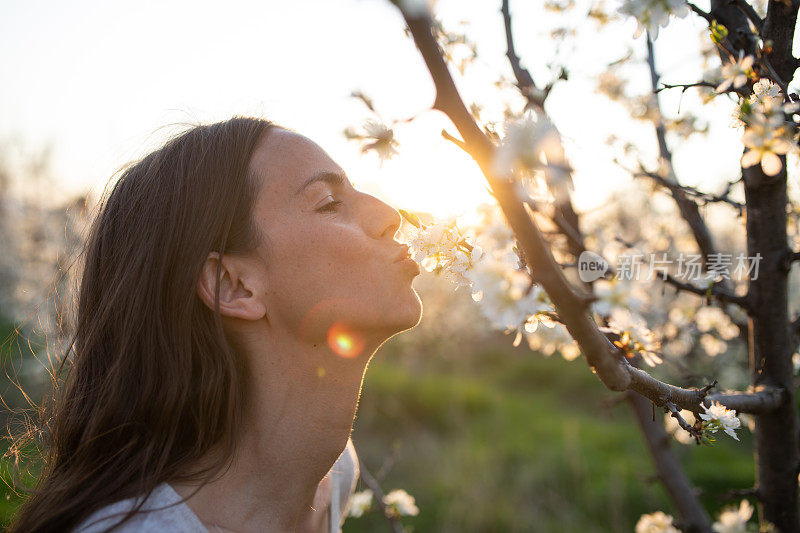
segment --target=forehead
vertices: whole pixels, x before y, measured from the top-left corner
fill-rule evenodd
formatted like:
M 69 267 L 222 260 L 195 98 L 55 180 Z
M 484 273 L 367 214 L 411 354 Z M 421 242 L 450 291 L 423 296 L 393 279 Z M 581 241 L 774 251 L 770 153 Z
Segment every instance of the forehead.
M 342 173 L 341 169 L 321 147 L 306 137 L 299 134 L 275 127 L 272 127 L 260 140 L 252 156 L 250 166 L 261 179 L 261 196 L 284 203 L 294 196 L 299 187 L 309 178 L 322 172 Z

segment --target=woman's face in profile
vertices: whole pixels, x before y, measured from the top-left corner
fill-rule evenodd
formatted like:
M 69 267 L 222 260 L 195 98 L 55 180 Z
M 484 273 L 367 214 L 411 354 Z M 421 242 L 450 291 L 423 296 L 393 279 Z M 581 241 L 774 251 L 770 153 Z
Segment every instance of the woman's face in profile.
M 393 239 L 401 220 L 396 210 L 374 197 L 354 189 L 341 168 L 317 145 L 303 136 L 273 127 L 260 142 L 251 159 L 251 166 L 261 178 L 261 186 L 254 208 L 254 220 L 263 238 L 257 251 L 264 264 L 266 283 L 265 304 L 270 325 L 284 327 L 301 338 L 314 339 L 330 334 L 331 327 L 366 332 L 385 338 L 417 324 L 421 315 L 421 302 L 410 284 L 419 271 L 413 262 L 396 260 L 404 255 L 405 248 Z

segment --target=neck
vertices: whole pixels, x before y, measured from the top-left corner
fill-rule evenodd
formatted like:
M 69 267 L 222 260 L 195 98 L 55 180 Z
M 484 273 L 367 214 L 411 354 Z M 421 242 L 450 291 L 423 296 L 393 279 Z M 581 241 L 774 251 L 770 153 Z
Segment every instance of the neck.
M 307 521 L 318 485 L 345 447 L 351 431 L 366 363 L 380 343 L 376 342 L 365 346 L 364 354 L 352 359 L 344 359 L 334 354 L 325 342 L 304 342 L 286 335 L 282 340 L 256 333 L 251 336 L 247 358 L 250 364 L 247 401 L 244 407 L 245 426 L 241 431 L 235 455 L 229 469 L 186 501 L 202 521 L 240 531 L 296 531 Z M 192 493 L 192 487 L 174 487 L 184 497 Z

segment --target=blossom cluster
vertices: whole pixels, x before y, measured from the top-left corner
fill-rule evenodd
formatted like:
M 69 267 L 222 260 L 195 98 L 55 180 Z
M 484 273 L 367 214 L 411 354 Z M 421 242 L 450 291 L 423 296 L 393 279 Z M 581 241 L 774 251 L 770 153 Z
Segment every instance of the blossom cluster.
M 411 231 L 408 241 L 413 257 L 428 271 L 443 275 L 459 287 L 468 287 L 474 301 L 480 302 L 480 311 L 494 328 L 516 334 L 514 345 L 519 345 L 525 338 L 531 349 L 542 351 L 546 356 L 559 351 L 566 359 L 575 359 L 580 353 L 577 345 L 563 326 L 552 319 L 553 306 L 544 290 L 532 281 L 529 272 L 516 247 L 513 233 L 501 221 L 496 206 L 484 205 L 479 211 L 483 220 L 479 224 L 475 241 L 482 245 L 472 243 L 473 239 L 460 230 L 454 221 L 438 221 L 426 226 L 413 218 L 403 215 L 418 228 Z
M 639 354 L 648 366 L 653 367 L 663 362 L 661 357 L 655 353 L 660 347 L 660 343 L 653 332 L 647 326 L 642 317 L 623 308 L 615 308 L 608 321 L 608 326 L 599 329 L 608 332 L 614 332 L 619 338 L 613 342 L 630 357 Z
M 685 17 L 689 12 L 689 8 L 687 4 L 684 0 L 628 0 L 620 7 L 619 12 L 625 15 L 634 17 L 639 24 L 633 38 L 641 36 L 646 30 L 650 35 L 652 39 L 657 38 L 659 29 L 668 25 L 671 15 L 681 18 Z
M 713 402 L 710 407 L 702 406 L 705 412 L 699 414 L 700 418 L 704 420 L 703 425 L 704 430 L 715 434 L 718 430 L 722 430 L 733 438 L 738 441 L 739 439 L 734 430 L 741 428 L 741 423 L 734 410 L 728 409 L 723 405 L 718 402 Z
M 493 171 L 497 176 L 517 177 L 521 182 L 530 181 L 538 176 L 542 175 L 550 192 L 559 200 L 563 200 L 573 187 L 571 172 L 564 153 L 560 135 L 555 127 L 545 114 L 536 114 L 529 110 L 523 117 L 508 119 L 504 124 L 505 135 L 499 144 L 493 160 Z
M 438 221 L 428 226 L 420 225 L 411 235 L 408 244 L 412 251 L 412 258 L 418 262 L 429 272 L 441 273 L 448 279 L 458 286 L 470 286 L 473 282 L 465 275 L 467 270 L 472 268 L 482 256 L 482 251 L 480 247 L 470 243 L 470 238 L 461 232 L 454 221 Z
M 360 130 L 353 128 L 346 128 L 344 132 L 345 137 L 350 140 L 359 140 L 362 144 L 361 148 L 362 154 L 373 150 L 377 154 L 381 161 L 391 158 L 398 153 L 395 147 L 398 145 L 391 127 L 376 119 L 369 119 L 364 122 Z
M 681 533 L 673 524 L 673 518 L 671 515 L 667 515 L 661 511 L 658 511 L 653 513 L 642 515 L 635 526 L 635 533 Z
M 747 525 L 751 518 L 754 510 L 751 504 L 746 500 L 742 500 L 739 507 L 726 507 L 720 514 L 717 521 L 715 521 L 712 527 L 715 532 L 720 533 L 744 533 L 748 531 Z M 675 527 L 672 516 L 664 514 L 661 510 L 653 513 L 642 515 L 634 528 L 636 533 L 679 533 L 680 530 Z
M 794 103 L 785 103 L 780 87 L 768 80 L 762 78 L 753 85 L 753 93 L 747 100 L 742 100 L 735 113 L 736 123 L 744 125 L 745 129 L 742 140 L 747 150 L 742 157 L 741 162 L 742 167 L 747 168 L 760 164 L 764 173 L 771 176 L 778 174 L 783 166 L 780 157 L 795 149 L 792 130 L 787 126 L 786 116 L 797 112 L 798 106 Z M 719 87 L 731 86 L 738 88 L 745 84 L 749 76 L 753 75 L 751 69 L 749 75 L 744 71 L 752 65 L 752 55 L 740 59 L 737 64 L 731 63 L 722 68 L 726 78 Z
M 384 496 L 383 501 L 387 513 L 395 517 L 406 516 L 416 516 L 420 512 L 415 502 L 415 498 L 402 489 L 395 489 Z M 356 518 L 371 510 L 374 495 L 372 491 L 368 489 L 352 494 L 348 515 Z

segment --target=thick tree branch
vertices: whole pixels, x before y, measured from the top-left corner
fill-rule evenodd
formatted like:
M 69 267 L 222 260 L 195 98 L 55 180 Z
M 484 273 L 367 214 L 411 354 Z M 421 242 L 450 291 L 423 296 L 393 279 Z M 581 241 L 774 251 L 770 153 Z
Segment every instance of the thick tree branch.
M 764 22 L 759 16 L 756 12 L 754 8 L 745 0 L 730 0 L 730 3 L 739 9 L 753 24 L 756 29 L 759 33 L 762 31 Z
M 630 365 L 624 355 L 599 329 L 585 307 L 593 300 L 591 295 L 580 293 L 571 286 L 553 257 L 550 249 L 534 220 L 530 217 L 518 195 L 516 183 L 493 174 L 492 165 L 495 148 L 492 142 L 477 125 L 465 106 L 456 88 L 433 33 L 429 15 L 403 11 L 404 18 L 433 79 L 436 89 L 434 108 L 445 113 L 458 129 L 470 154 L 480 167 L 511 228 L 516 236 L 521 250 L 538 283 L 545 289 L 571 336 L 576 340 L 589 365 L 607 387 L 615 391 L 634 390 L 662 407 L 668 402 L 695 412 L 700 412 L 700 404 L 705 398 L 708 390 L 686 389 L 663 383 L 641 370 Z
M 579 343 L 588 362 L 596 371 L 601 380 L 612 390 L 625 390 L 630 382 L 627 366 L 616 348 L 600 331 L 585 309 L 586 296 L 575 291 L 556 264 L 549 248 L 536 225 L 518 199 L 516 185 L 509 180 L 494 176 L 491 169 L 495 149 L 493 143 L 485 136 L 465 107 L 445 63 L 438 45 L 432 33 L 430 18 L 426 15 L 403 12 L 407 24 L 433 78 L 436 88 L 434 108 L 443 111 L 454 123 L 468 147 L 470 153 L 482 170 L 510 225 L 533 272 L 552 300 L 572 335 Z
M 708 408 L 714 402 L 718 402 L 724 405 L 729 409 L 735 410 L 739 413 L 760 414 L 772 412 L 779 408 L 786 400 L 787 395 L 785 390 L 781 388 L 768 386 L 761 386 L 756 388 L 753 392 L 739 392 L 719 393 L 709 394 L 703 402 Z
M 769 0 L 767 14 L 763 25 L 762 38 L 773 42 L 772 50 L 765 57 L 769 65 L 774 68 L 778 77 L 786 83 L 792 80 L 795 71 L 798 67 L 798 61 L 792 54 L 792 47 L 797 19 L 798 9 L 800 1 L 796 0 Z M 773 80 L 779 84 L 779 80 Z

